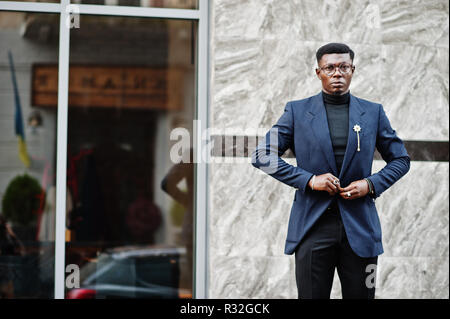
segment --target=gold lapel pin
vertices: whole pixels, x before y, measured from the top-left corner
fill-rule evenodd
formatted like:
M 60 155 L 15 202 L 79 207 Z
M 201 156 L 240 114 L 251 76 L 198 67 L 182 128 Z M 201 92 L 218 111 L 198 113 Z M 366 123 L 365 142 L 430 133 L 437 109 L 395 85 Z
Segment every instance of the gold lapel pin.
M 360 149 L 360 139 L 359 132 L 361 131 L 361 127 L 357 124 L 355 126 L 354 124 L 353 130 L 357 133 L 357 137 L 358 145 L 357 150 L 359 153 Z

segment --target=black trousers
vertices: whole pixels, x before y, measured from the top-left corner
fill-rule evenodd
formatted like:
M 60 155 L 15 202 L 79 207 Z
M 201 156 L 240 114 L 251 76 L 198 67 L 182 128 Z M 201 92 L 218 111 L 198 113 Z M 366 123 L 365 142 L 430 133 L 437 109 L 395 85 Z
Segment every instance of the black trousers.
M 295 252 L 295 268 L 298 293 L 298 298 L 305 299 L 329 299 L 332 287 L 335 270 L 336 268 L 341 284 L 343 299 L 373 299 L 375 294 L 375 277 L 376 273 L 377 257 L 363 258 L 355 254 L 349 244 L 338 208 L 336 207 L 330 207 L 319 219 L 301 241 Z

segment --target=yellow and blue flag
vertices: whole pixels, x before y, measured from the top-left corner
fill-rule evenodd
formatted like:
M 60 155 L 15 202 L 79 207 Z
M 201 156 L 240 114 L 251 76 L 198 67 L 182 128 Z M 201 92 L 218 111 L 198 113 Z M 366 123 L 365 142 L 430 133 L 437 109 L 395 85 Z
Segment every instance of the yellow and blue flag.
M 26 167 L 30 167 L 31 161 L 27 151 L 26 143 L 25 138 L 25 133 L 23 125 L 23 121 L 22 116 L 20 100 L 16 79 L 15 72 L 12 55 L 10 51 L 8 51 L 9 62 L 10 66 L 12 80 L 13 84 L 15 101 L 15 132 L 18 137 L 19 149 L 19 157 Z

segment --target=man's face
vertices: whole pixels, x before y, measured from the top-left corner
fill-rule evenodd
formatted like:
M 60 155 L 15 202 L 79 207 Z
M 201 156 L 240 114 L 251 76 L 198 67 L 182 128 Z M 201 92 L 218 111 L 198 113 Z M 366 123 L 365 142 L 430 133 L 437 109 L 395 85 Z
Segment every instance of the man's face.
M 336 54 L 327 54 L 323 55 L 319 62 L 319 68 L 316 69 L 316 73 L 318 77 L 322 83 L 322 87 L 324 92 L 329 94 L 340 95 L 344 94 L 348 92 L 351 81 L 354 71 L 354 66 L 352 66 L 352 61 L 349 53 L 341 54 Z M 332 75 L 327 74 L 327 68 L 329 74 L 332 69 L 332 65 L 335 67 L 334 72 Z M 351 66 L 348 73 L 343 72 L 341 69 L 348 69 L 348 66 Z M 337 67 L 341 65 L 341 68 Z

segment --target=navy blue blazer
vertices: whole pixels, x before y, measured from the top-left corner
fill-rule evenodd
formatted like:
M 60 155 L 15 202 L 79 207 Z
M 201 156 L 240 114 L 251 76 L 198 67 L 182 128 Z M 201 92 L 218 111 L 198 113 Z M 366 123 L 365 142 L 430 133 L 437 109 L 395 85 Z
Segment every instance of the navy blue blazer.
M 291 210 L 285 246 L 285 254 L 292 254 L 304 236 L 332 202 L 333 197 L 324 191 L 313 191 L 307 186 L 311 176 L 331 173 L 337 177 L 337 169 L 328 125 L 322 92 L 314 96 L 300 100 L 288 102 L 282 115 L 275 125 L 271 128 L 252 154 L 252 165 L 264 171 L 276 179 L 297 189 Z M 368 177 L 373 184 L 376 198 L 409 171 L 410 159 L 403 143 L 392 128 L 381 104 L 375 103 L 350 95 L 348 141 L 339 178 L 342 188 L 354 181 Z M 374 257 L 383 253 L 381 227 L 374 198 L 367 196 L 352 200 L 346 200 L 335 194 L 349 243 L 355 253 L 362 257 Z M 375 146 L 386 163 L 384 168 L 375 174 L 371 174 Z M 289 148 L 296 156 L 297 167 L 286 163 L 281 157 Z M 355 125 L 360 125 L 360 151 L 357 150 L 358 143 L 357 134 L 353 129 Z

